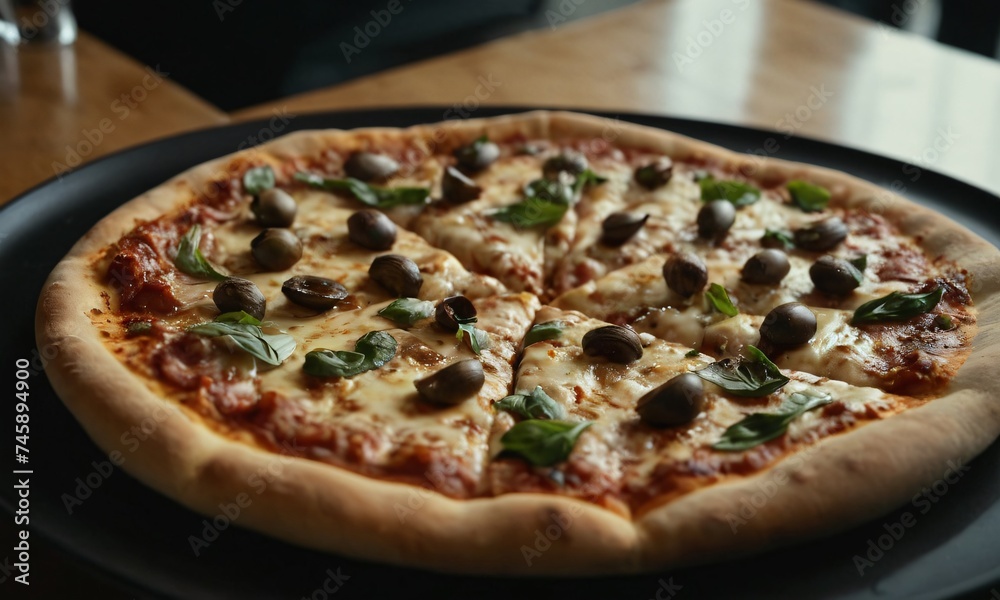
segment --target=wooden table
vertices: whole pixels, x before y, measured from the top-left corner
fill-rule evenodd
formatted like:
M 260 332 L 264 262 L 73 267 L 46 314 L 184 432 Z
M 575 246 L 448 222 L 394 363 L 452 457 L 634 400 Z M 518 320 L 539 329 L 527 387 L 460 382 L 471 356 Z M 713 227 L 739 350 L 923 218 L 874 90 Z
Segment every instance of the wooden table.
M 0 204 L 77 160 L 84 163 L 108 152 L 163 136 L 238 119 L 269 117 L 275 108 L 298 112 L 383 106 L 446 105 L 473 115 L 478 104 L 570 107 L 683 116 L 755 126 L 819 138 L 907 160 L 919 166 L 939 170 L 1000 193 L 1000 65 L 807 2 L 787 0 L 677 0 L 644 3 L 583 21 L 519 35 L 339 85 L 226 115 L 164 77 L 151 75 L 148 70 L 83 33 L 73 48 L 23 48 L 16 52 L 0 45 Z M 38 541 L 33 554 L 34 590 L 40 597 L 78 594 L 81 589 L 104 598 L 127 597 Z M 0 518 L 0 540 L 12 540 L 10 523 Z

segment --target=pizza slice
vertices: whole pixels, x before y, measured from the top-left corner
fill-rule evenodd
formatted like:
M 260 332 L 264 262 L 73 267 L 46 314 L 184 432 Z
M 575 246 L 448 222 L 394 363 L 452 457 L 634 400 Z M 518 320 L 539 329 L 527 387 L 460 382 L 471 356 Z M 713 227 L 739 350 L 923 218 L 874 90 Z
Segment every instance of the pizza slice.
M 544 307 L 538 312 L 515 378 L 514 394 L 497 402 L 492 444 L 495 457 L 489 468 L 492 494 L 523 492 L 557 493 L 585 499 L 635 519 L 648 509 L 705 486 L 753 474 L 791 454 L 800 452 L 822 439 L 880 419 L 920 403 L 917 399 L 776 367 L 757 348 L 747 348 L 741 356 L 717 361 L 689 348 L 570 311 Z

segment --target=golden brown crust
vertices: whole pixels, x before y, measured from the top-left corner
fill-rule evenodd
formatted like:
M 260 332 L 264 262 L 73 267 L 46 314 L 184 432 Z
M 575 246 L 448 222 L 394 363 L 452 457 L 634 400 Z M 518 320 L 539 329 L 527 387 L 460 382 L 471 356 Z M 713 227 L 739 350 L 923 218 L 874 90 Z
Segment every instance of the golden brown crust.
M 616 145 L 645 147 L 675 156 L 756 170 L 757 178 L 806 177 L 835 191 L 835 202 L 883 213 L 909 234 L 922 237 L 925 249 L 955 262 L 970 273 L 980 328 L 971 355 L 944 396 L 908 412 L 819 442 L 807 453 L 790 456 L 758 474 L 705 488 L 645 512 L 631 521 L 593 505 L 558 496 L 525 493 L 458 502 L 429 490 L 367 478 L 323 463 L 277 455 L 224 438 L 202 425 L 198 418 L 154 396 L 142 380 L 107 351 L 86 313 L 99 303 L 103 284 L 90 266 L 92 258 L 142 220 L 182 207 L 226 170 L 232 157 L 215 160 L 185 173 L 123 206 L 97 224 L 53 271 L 39 301 L 36 326 L 38 345 L 54 356 L 46 370 L 54 388 L 103 451 L 124 451 L 124 468 L 150 486 L 203 514 L 212 515 L 244 493 L 251 499 L 237 523 L 305 546 L 390 562 L 458 572 L 591 575 L 642 571 L 745 554 L 840 530 L 886 512 L 909 499 L 918 488 L 944 476 L 950 465 L 963 463 L 984 449 L 1000 432 L 1000 399 L 990 393 L 999 383 L 1000 344 L 994 344 L 1000 325 L 1000 252 L 950 220 L 863 181 L 825 169 L 770 159 L 753 159 L 666 132 L 574 114 L 534 112 L 516 116 L 416 128 L 409 131 L 378 129 L 364 132 L 371 137 L 425 136 L 435 130 L 445 145 L 487 133 L 498 138 L 522 132 L 530 136 L 613 138 Z M 243 154 L 277 165 L 288 158 L 318 153 L 334 140 L 358 140 L 353 132 L 299 132 Z M 158 423 L 154 434 L 132 451 L 125 451 L 121 436 L 148 417 Z M 740 510 L 770 481 L 776 490 L 748 519 Z M 278 473 L 261 493 L 250 483 L 252 475 L 270 467 Z

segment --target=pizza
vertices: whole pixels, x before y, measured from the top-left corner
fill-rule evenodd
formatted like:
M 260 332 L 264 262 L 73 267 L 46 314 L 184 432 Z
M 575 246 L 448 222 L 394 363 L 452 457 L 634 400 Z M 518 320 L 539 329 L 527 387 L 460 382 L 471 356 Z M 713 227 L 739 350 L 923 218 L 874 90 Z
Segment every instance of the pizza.
M 584 575 L 636 572 L 722 560 L 843 530 L 895 508 L 953 464 L 972 459 L 1000 434 L 997 382 L 1000 251 L 949 219 L 864 181 L 825 168 L 742 155 L 669 132 L 573 113 L 541 112 L 411 127 L 301 132 L 198 166 L 130 201 L 96 224 L 51 273 L 37 305 L 37 342 L 50 356 L 47 374 L 63 401 L 103 451 L 122 451 L 126 470 L 156 490 L 209 517 L 240 499 L 239 524 L 308 547 L 380 561 L 455 572 Z M 127 434 L 139 423 L 145 428 L 141 444 Z

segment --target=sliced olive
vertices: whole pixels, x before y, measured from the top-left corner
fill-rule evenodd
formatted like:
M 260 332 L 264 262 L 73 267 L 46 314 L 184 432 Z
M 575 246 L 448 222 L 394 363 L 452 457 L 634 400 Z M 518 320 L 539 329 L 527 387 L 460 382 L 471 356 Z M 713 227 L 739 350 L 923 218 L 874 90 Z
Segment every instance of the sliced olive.
M 695 254 L 687 252 L 672 255 L 665 263 L 663 267 L 663 275 L 669 289 L 686 298 L 702 290 L 707 285 L 708 273 L 705 263 Z
M 790 271 L 790 264 L 786 255 L 783 251 L 776 249 L 767 249 L 757 253 L 748 259 L 742 269 L 742 280 L 752 284 L 779 284 Z
M 846 260 L 827 255 L 821 257 L 810 267 L 809 274 L 816 288 L 825 293 L 835 295 L 841 295 L 849 293 L 859 286 L 863 277 L 859 269 Z
M 344 164 L 345 173 L 350 177 L 366 182 L 375 181 L 384 181 L 396 173 L 400 167 L 398 162 L 387 156 L 368 152 L 360 151 L 352 154 Z
M 288 227 L 292 225 L 297 213 L 297 205 L 294 199 L 285 191 L 277 188 L 270 188 L 263 191 L 258 195 L 254 197 L 251 203 L 251 209 L 260 225 L 267 227 Z
M 289 268 L 301 259 L 303 250 L 302 242 L 290 229 L 278 228 L 269 228 L 264 230 L 251 241 L 251 252 L 255 260 L 264 268 L 271 271 L 281 271 Z
M 321 277 L 300 275 L 292 277 L 283 283 L 281 290 L 288 300 L 298 305 L 320 311 L 324 311 L 334 307 L 348 296 L 348 292 L 344 286 L 333 280 Z
M 446 168 L 442 178 L 441 186 L 443 199 L 450 204 L 462 204 L 478 198 L 482 191 L 481 187 L 475 184 L 475 182 L 457 169 L 450 166 Z
M 417 297 L 423 283 L 423 279 L 418 267 L 411 259 L 398 255 L 391 254 L 378 257 L 372 262 L 369 271 L 370 277 L 388 291 L 398 297 Z
M 672 177 L 673 169 L 673 164 L 672 160 L 666 157 L 662 157 L 652 162 L 637 168 L 634 174 L 634 178 L 637 183 L 643 187 L 652 190 L 667 184 Z
M 707 239 L 720 239 L 724 237 L 735 222 L 736 212 L 734 205 L 727 200 L 714 200 L 704 205 L 700 210 L 697 217 L 698 232 L 700 237 Z
M 466 359 L 454 363 L 424 378 L 413 382 L 422 399 L 430 403 L 448 405 L 456 405 L 473 396 L 482 388 L 485 382 L 485 377 L 481 362 L 477 359 Z
M 655 427 L 667 427 L 685 424 L 693 420 L 701 413 L 705 406 L 704 390 L 701 378 L 692 373 L 688 372 L 676 376 L 646 394 L 638 400 L 636 408 L 641 420 L 648 425 Z
M 266 304 L 266 299 L 256 285 L 251 281 L 239 278 L 228 278 L 217 285 L 213 293 L 213 301 L 222 313 L 243 311 L 259 320 L 264 319 Z
M 356 244 L 368 249 L 379 251 L 386 250 L 392 247 L 396 240 L 397 234 L 397 227 L 385 214 L 374 210 L 360 210 L 351 215 L 347 221 L 349 239 Z
M 548 159 L 543 164 L 543 174 L 545 178 L 554 180 L 559 178 L 559 173 L 566 173 L 574 178 L 586 171 L 589 165 L 585 155 L 576 152 L 568 151 L 564 153 Z
M 602 224 L 602 236 L 600 242 L 608 246 L 621 246 L 634 236 L 644 225 L 649 218 L 649 214 L 641 215 L 626 213 L 614 213 L 605 218 Z
M 585 354 L 589 356 L 601 356 L 612 362 L 623 364 L 627 364 L 639 359 L 643 353 L 641 341 L 638 335 L 631 329 L 615 325 L 609 325 L 596 328 L 587 332 L 582 339 L 582 346 Z
M 465 171 L 472 173 L 480 171 L 488 167 L 499 158 L 500 154 L 499 146 L 491 141 L 479 139 L 465 146 L 459 148 L 453 153 L 460 168 Z
M 435 313 L 435 318 L 437 323 L 449 331 L 457 331 L 460 323 L 467 323 L 472 321 L 477 315 L 477 311 L 473 303 L 468 298 L 459 295 L 446 298 L 437 305 Z
M 831 250 L 847 238 L 848 228 L 839 217 L 829 217 L 807 227 L 799 229 L 794 232 L 794 242 L 796 247 L 806 250 L 820 252 Z
M 769 312 L 760 327 L 760 334 L 762 338 L 776 345 L 783 346 L 794 346 L 803 344 L 809 341 L 817 331 L 817 320 L 815 314 L 807 307 L 800 303 L 792 302 L 778 306 Z

